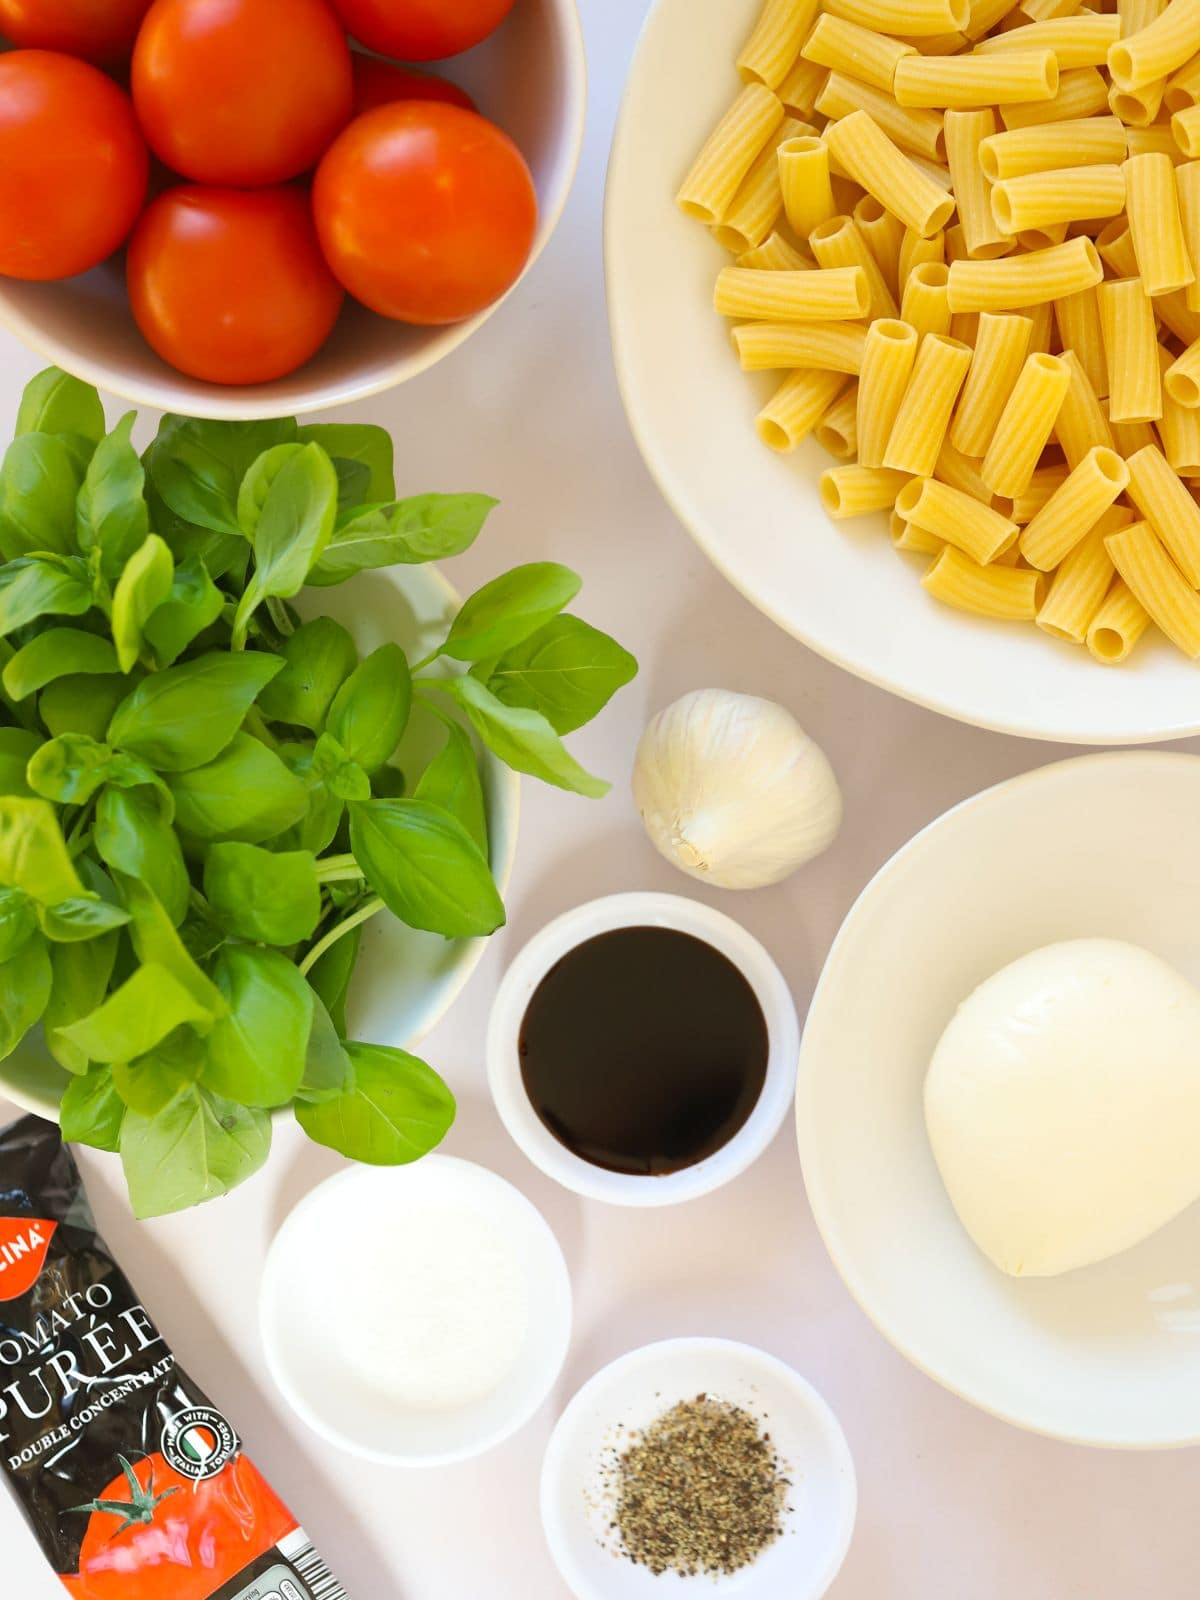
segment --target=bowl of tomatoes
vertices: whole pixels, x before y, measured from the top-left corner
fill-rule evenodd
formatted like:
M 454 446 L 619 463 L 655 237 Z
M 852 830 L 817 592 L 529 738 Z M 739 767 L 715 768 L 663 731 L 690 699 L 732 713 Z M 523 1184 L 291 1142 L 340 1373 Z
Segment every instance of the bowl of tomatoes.
M 251 418 L 310 412 L 363 398 L 414 377 L 457 347 L 495 310 L 540 253 L 560 217 L 579 161 L 587 78 L 575 0 L 103 0 L 0 0 L 0 126 L 0 324 L 56 364 L 133 402 L 198 417 Z

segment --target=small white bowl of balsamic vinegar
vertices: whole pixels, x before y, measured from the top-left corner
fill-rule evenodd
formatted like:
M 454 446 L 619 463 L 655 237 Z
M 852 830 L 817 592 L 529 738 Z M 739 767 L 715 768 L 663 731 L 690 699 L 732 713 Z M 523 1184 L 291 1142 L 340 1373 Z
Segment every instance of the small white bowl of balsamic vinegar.
M 520 952 L 504 976 L 491 1014 L 487 1050 L 490 1088 L 499 1113 L 514 1141 L 541 1171 L 585 1198 L 644 1208 L 677 1203 L 708 1194 L 745 1171 L 768 1146 L 789 1113 L 799 1053 L 799 1026 L 788 984 L 763 946 L 735 921 L 697 901 L 669 894 L 628 892 L 585 903 L 548 924 Z

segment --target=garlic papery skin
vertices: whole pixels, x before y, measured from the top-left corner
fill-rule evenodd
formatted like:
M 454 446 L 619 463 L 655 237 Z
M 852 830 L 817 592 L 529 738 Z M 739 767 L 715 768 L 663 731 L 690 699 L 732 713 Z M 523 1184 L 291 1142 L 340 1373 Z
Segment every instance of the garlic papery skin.
M 842 793 L 826 755 L 783 707 L 765 699 L 724 690 L 709 689 L 690 692 L 658 714 L 645 729 L 634 761 L 633 794 L 648 835 L 661 854 L 690 876 L 721 888 L 746 889 L 775 884 L 827 848 L 839 830 L 843 814 Z

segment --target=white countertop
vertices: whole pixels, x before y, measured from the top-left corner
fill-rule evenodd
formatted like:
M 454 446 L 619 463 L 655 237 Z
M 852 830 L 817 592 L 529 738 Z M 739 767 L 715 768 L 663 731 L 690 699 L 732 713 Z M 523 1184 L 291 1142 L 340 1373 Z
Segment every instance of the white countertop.
M 460 1117 L 444 1148 L 496 1168 L 542 1207 L 566 1250 L 576 1289 L 576 1335 L 564 1375 L 550 1402 L 516 1438 L 476 1463 L 419 1474 L 368 1466 L 323 1445 L 289 1414 L 265 1375 L 257 1330 L 257 1283 L 266 1246 L 288 1208 L 340 1162 L 284 1125 L 268 1169 L 227 1201 L 144 1226 L 130 1220 L 115 1160 L 85 1152 L 84 1164 L 102 1227 L 182 1361 L 232 1418 L 257 1461 L 311 1533 L 355 1600 L 569 1600 L 542 1542 L 536 1495 L 541 1454 L 556 1415 L 577 1386 L 613 1356 L 652 1339 L 707 1332 L 758 1343 L 791 1362 L 818 1386 L 841 1418 L 860 1472 L 858 1532 L 832 1600 L 1184 1600 L 1200 1591 L 1200 1454 L 1128 1456 L 1090 1452 L 1026 1435 L 974 1411 L 913 1370 L 868 1324 L 836 1277 L 808 1214 L 791 1128 L 749 1174 L 713 1197 L 647 1217 L 582 1202 L 543 1179 L 511 1144 L 488 1103 L 482 1055 L 487 1008 L 503 964 L 545 920 L 587 897 L 632 887 L 692 892 L 644 839 L 628 793 L 635 740 L 651 712 L 691 687 L 719 685 L 781 699 L 825 747 L 846 789 L 847 824 L 829 853 L 776 890 L 702 896 L 743 921 L 768 945 L 791 982 L 802 1014 L 839 921 L 871 874 L 916 830 L 949 806 L 993 782 L 1072 752 L 961 727 L 856 682 L 774 629 L 721 580 L 660 500 L 626 429 L 609 356 L 602 281 L 601 228 L 604 164 L 621 88 L 645 6 L 642 0 L 582 0 L 593 94 L 583 168 L 563 223 L 541 264 L 502 312 L 450 360 L 410 386 L 338 416 L 383 422 L 395 433 L 399 480 L 407 489 L 486 489 L 503 502 L 477 547 L 446 570 L 464 591 L 517 561 L 554 557 L 584 574 L 581 614 L 616 633 L 642 660 L 641 676 L 572 748 L 615 786 L 606 802 L 587 802 L 525 780 L 522 840 L 508 901 L 510 918 L 451 1014 L 421 1047 L 459 1094 Z M 0 1494 L 0 1597 L 45 1600 L 61 1594 L 12 1506 Z M 21 386 L 41 363 L 0 334 L 0 441 L 9 437 Z

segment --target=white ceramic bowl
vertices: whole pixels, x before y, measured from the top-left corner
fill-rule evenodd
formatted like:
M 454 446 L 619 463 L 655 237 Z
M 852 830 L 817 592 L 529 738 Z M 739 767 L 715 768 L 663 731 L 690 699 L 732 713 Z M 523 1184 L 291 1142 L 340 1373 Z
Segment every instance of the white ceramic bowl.
M 68 282 L 39 284 L 0 278 L 0 324 L 50 361 L 133 403 L 201 417 L 242 419 L 306 413 L 359 400 L 413 378 L 454 350 L 490 317 L 496 305 L 465 321 L 436 329 L 393 323 L 349 301 L 328 344 L 299 371 L 263 386 L 225 387 L 189 378 L 160 360 L 142 338 L 131 316 L 124 288 L 124 253 L 100 268 Z M 444 72 L 473 93 L 482 112 L 511 134 L 530 165 L 539 198 L 539 223 L 526 271 L 545 247 L 562 214 L 580 157 L 586 105 L 586 67 L 576 0 L 520 0 L 498 32 L 473 51 L 444 65 Z
M 464 986 L 484 952 L 485 939 L 449 939 L 408 928 L 385 911 L 365 926 L 350 996 L 349 1023 L 354 1037 L 397 1046 L 412 1045 L 436 1025 Z M 330 614 L 349 628 L 363 654 L 390 640 L 401 644 L 412 661 L 421 658 L 443 638 L 462 601 L 435 566 L 406 566 L 362 574 L 340 586 L 303 591 L 296 604 L 308 615 Z M 34 1030 L 0 1066 L 0 1092 L 24 1109 L 55 1120 L 67 1077 L 46 1053 L 39 1030 Z M 516 849 L 520 804 L 520 779 L 486 751 L 481 766 L 487 810 L 491 867 L 501 893 L 507 888 Z M 441 735 L 432 719 L 415 713 L 395 758 L 402 769 L 419 770 L 437 749 Z
M 633 892 L 601 898 L 572 909 L 546 926 L 521 950 L 504 975 L 489 1020 L 487 1046 L 489 1084 L 498 1112 L 509 1133 L 535 1166 L 567 1188 L 588 1198 L 634 1207 L 652 1207 L 690 1200 L 719 1188 L 748 1168 L 768 1146 L 787 1115 L 799 1046 L 799 1031 L 795 1008 L 786 982 L 764 947 L 734 920 L 692 899 L 661 893 Z M 729 1142 L 706 1159 L 675 1173 L 650 1177 L 610 1171 L 582 1160 L 557 1140 L 533 1109 L 523 1085 L 518 1048 L 521 1022 L 532 995 L 549 969 L 578 944 L 613 929 L 645 926 L 675 929 L 703 940 L 725 955 L 745 975 L 759 1001 L 768 1028 L 769 1054 L 765 1081 L 758 1102 L 745 1123 Z
M 559 1242 L 537 1209 L 517 1189 L 484 1167 L 447 1156 L 431 1155 L 410 1166 L 398 1168 L 353 1167 L 320 1185 L 291 1212 L 270 1248 L 261 1286 L 260 1323 L 268 1368 L 288 1403 L 315 1432 L 336 1446 L 381 1464 L 417 1467 L 441 1466 L 476 1456 L 502 1442 L 526 1422 L 544 1401 L 558 1377 L 570 1340 L 572 1306 L 570 1280 Z M 345 1238 L 366 1228 L 382 1238 L 392 1230 L 419 1228 L 427 1209 L 444 1205 L 474 1212 L 502 1231 L 522 1263 L 529 1288 L 529 1312 L 524 1345 L 497 1390 L 460 1408 L 434 1410 L 405 1407 L 394 1395 L 373 1387 L 336 1354 L 349 1329 L 368 1315 L 370 1285 L 337 1284 L 337 1259 Z
M 1157 1447 L 1200 1442 L 1200 1204 L 1145 1242 L 1107 1262 L 1050 1279 L 1012 1279 L 992 1267 L 961 1228 L 936 1170 L 923 1123 L 922 1086 L 933 1048 L 957 1006 L 982 980 L 1026 951 L 1057 941 L 1097 935 L 1142 944 L 1200 983 L 1200 759 L 1191 755 L 1143 752 L 1094 755 L 1043 768 L 982 793 L 945 814 L 899 851 L 864 890 L 835 941 L 812 1003 L 803 1040 L 795 1114 L 809 1202 L 831 1256 L 861 1307 L 891 1341 L 920 1368 L 965 1399 L 1015 1424 L 1080 1443 L 1118 1447 Z
M 842 1429 L 830 1408 L 809 1383 L 776 1357 L 744 1344 L 714 1338 L 682 1338 L 645 1346 L 611 1363 L 581 1388 L 557 1424 L 543 1461 L 541 1503 L 544 1531 L 559 1572 L 577 1600 L 650 1600 L 735 1595 L 744 1600 L 820 1600 L 839 1572 L 853 1533 L 857 1500 L 855 1469 Z M 603 1469 L 616 1441 L 615 1427 L 642 1428 L 674 1404 L 704 1392 L 740 1405 L 763 1419 L 793 1484 L 782 1536 L 753 1564 L 730 1576 L 683 1578 L 673 1572 L 656 1576 L 611 1551 L 611 1503 L 602 1488 Z
M 1028 626 L 991 622 L 942 607 L 920 587 L 921 561 L 894 552 L 882 516 L 833 524 L 821 506 L 817 479 L 832 459 L 811 439 L 792 455 L 776 455 L 758 441 L 752 419 L 782 375 L 742 373 L 730 344 L 727 322 L 711 309 L 715 274 L 731 259 L 704 228 L 680 214 L 673 197 L 698 148 L 739 87 L 733 61 L 760 8 L 760 0 L 658 0 L 648 19 L 626 92 L 609 168 L 606 226 L 606 268 L 614 355 L 625 405 L 642 454 L 675 512 L 725 576 L 768 616 L 819 653 L 874 684 L 963 721 L 1015 734 L 1081 743 L 1141 743 L 1200 731 L 1196 668 L 1161 639 L 1148 639 L 1125 667 L 1102 669 L 1087 653 Z

